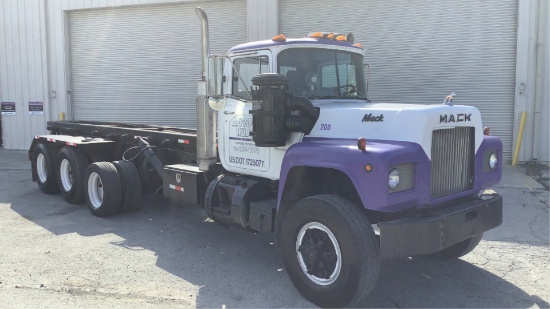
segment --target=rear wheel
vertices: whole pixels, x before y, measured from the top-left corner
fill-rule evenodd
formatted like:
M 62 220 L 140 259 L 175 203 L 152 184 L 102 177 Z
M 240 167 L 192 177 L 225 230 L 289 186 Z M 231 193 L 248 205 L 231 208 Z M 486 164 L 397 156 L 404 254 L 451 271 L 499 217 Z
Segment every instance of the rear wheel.
M 479 244 L 483 236 L 483 233 L 481 233 L 463 241 L 437 252 L 429 255 L 430 257 L 443 260 L 447 260 L 456 259 L 469 253 Z
M 113 164 L 120 175 L 123 195 L 122 196 L 122 202 L 120 212 L 129 212 L 137 210 L 140 208 L 140 200 L 142 193 L 141 182 L 139 173 L 136 167 L 133 163 L 125 161 L 115 161 L 111 163 Z
M 80 203 L 84 201 L 84 176 L 88 163 L 87 159 L 84 154 L 79 152 L 74 148 L 67 147 L 65 146 L 60 149 L 57 156 L 57 180 L 60 191 L 64 198 L 68 203 L 75 204 Z
M 44 143 L 38 143 L 35 148 L 33 155 L 32 162 L 33 174 L 36 175 L 36 178 L 39 189 L 44 193 L 49 194 L 58 193 L 59 189 L 57 183 L 55 168 L 55 163 L 54 158 Z
M 86 171 L 86 180 L 85 195 L 89 209 L 96 216 L 102 217 L 112 215 L 118 212 L 121 206 L 122 198 L 122 188 L 119 174 L 113 164 L 108 162 L 97 162 L 90 165 Z
M 281 251 L 284 263 L 290 278 L 293 283 L 303 296 L 311 302 L 322 307 L 335 307 L 352 306 L 364 300 L 376 284 L 380 266 L 380 253 L 376 237 L 366 216 L 352 203 L 345 199 L 338 196 L 326 195 L 318 195 L 304 199 L 292 207 L 286 214 L 281 227 Z

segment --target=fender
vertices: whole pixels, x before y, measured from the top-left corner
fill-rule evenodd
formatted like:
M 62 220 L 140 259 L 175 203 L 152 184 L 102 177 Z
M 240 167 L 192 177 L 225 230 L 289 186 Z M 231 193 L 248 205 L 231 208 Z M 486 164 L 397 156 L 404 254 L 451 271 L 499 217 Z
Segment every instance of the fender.
M 365 208 L 376 211 L 391 212 L 401 211 L 421 204 L 422 197 L 429 196 L 430 161 L 419 144 L 410 142 L 377 140 L 368 140 L 366 150 L 362 151 L 357 148 L 357 140 L 349 139 L 305 138 L 303 142 L 295 144 L 288 149 L 283 160 L 280 177 L 278 195 L 278 208 L 280 205 L 286 179 L 291 169 L 298 166 L 326 168 L 339 170 L 348 176 L 354 185 Z M 407 163 L 416 163 L 416 174 L 415 185 L 421 179 L 428 185 L 395 194 L 390 194 L 388 186 L 388 174 L 392 166 Z M 371 173 L 365 170 L 366 163 L 373 167 Z
M 430 205 L 442 203 L 458 198 L 474 194 L 497 183 L 500 179 L 502 174 L 502 143 L 499 138 L 485 135 L 475 156 L 475 166 L 474 183 L 472 189 L 432 200 L 430 196 L 431 172 L 431 162 L 419 144 L 411 142 L 380 140 L 367 140 L 367 146 L 365 151 L 360 151 L 357 147 L 357 140 L 348 139 L 305 138 L 303 142 L 295 144 L 288 149 L 283 160 L 280 178 L 277 208 L 280 204 L 286 179 L 291 169 L 298 166 L 328 168 L 339 170 L 348 176 L 352 182 L 365 208 L 376 211 L 385 212 L 397 212 L 407 210 L 420 205 Z M 410 190 L 397 193 L 390 193 L 388 186 L 388 173 L 394 165 L 412 163 L 416 164 L 414 187 Z M 487 154 L 497 152 L 498 163 L 494 170 L 487 170 Z M 365 172 L 365 164 L 372 164 L 372 172 Z

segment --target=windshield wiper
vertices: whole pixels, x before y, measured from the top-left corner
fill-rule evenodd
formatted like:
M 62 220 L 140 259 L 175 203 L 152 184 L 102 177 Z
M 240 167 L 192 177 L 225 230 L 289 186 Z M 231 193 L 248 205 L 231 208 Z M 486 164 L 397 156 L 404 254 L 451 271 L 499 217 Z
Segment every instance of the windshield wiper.
M 356 94 L 359 94 L 360 98 L 364 99 L 366 102 L 371 103 L 370 99 L 366 98 L 368 97 L 359 91 L 357 90 L 354 91 L 358 93 Z
M 332 95 L 316 95 L 314 96 L 308 96 L 308 99 L 339 99 L 343 97 Z
M 351 99 L 357 99 L 357 98 L 366 100 L 369 103 L 371 103 L 370 99 L 367 98 L 363 93 L 358 90 L 357 91 L 357 87 L 353 85 L 343 85 L 345 86 L 341 86 L 341 88 L 349 88 L 348 90 L 342 93 L 342 98 Z M 353 97 L 349 95 L 354 94 L 352 93 L 356 93 L 358 96 Z

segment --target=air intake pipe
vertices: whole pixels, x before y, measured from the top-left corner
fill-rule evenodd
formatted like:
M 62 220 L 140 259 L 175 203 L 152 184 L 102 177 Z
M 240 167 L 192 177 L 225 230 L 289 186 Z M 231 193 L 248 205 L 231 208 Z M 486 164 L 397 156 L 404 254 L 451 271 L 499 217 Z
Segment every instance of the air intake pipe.
M 302 132 L 309 135 L 319 116 L 319 110 L 305 97 L 295 96 L 288 93 L 288 84 L 289 80 L 283 75 L 275 73 L 263 73 L 252 78 L 253 85 L 258 86 L 258 90 L 253 91 L 252 95 L 254 100 L 252 108 L 249 112 L 252 116 L 253 120 L 253 130 L 250 134 L 257 147 L 279 147 L 286 145 L 287 134 L 293 132 Z M 299 111 L 297 115 L 293 115 L 293 111 Z
M 196 100 L 197 122 L 197 160 L 200 171 L 208 171 L 217 161 L 216 138 L 216 112 L 208 106 L 208 101 L 206 79 L 208 58 L 210 53 L 209 46 L 209 32 L 208 19 L 206 13 L 198 6 L 195 11 L 201 22 L 202 67 L 202 72 L 201 77 L 198 83 L 198 94 Z
M 252 116 L 253 120 L 253 130 L 250 134 L 257 147 L 280 147 L 286 144 L 287 133 L 285 129 L 285 123 L 286 113 L 284 102 L 286 96 L 288 92 L 288 80 L 285 76 L 274 73 L 263 73 L 252 78 L 252 84 L 260 88 L 253 93 L 254 101 L 252 108 L 249 112 Z

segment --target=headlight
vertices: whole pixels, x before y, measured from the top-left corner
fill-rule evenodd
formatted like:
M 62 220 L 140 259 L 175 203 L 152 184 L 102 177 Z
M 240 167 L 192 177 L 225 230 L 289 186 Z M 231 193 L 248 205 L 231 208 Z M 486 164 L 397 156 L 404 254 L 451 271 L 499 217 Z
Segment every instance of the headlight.
M 416 177 L 416 163 L 405 163 L 403 164 L 393 165 L 390 169 L 388 179 L 389 193 L 396 193 L 413 189 Z
M 389 183 L 389 188 L 394 189 L 399 185 L 400 178 L 399 171 L 396 169 L 392 169 L 389 174 L 389 180 L 388 185 Z
M 492 170 L 493 169 L 496 167 L 497 163 L 498 162 L 497 157 L 495 153 L 491 153 L 489 157 L 489 166 Z

